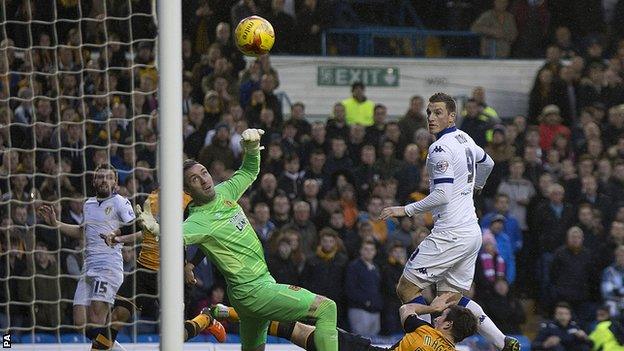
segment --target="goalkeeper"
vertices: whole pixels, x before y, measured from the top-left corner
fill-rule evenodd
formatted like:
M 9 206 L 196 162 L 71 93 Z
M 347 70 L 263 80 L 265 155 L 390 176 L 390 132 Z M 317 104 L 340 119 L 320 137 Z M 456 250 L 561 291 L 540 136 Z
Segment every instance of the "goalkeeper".
M 189 208 L 189 216 L 183 224 L 184 245 L 198 245 L 223 274 L 228 286 L 228 295 L 240 318 L 240 337 L 243 351 L 262 351 L 266 342 L 268 325 L 271 320 L 294 321 L 311 318 L 316 321 L 315 343 L 319 351 L 338 351 L 338 343 L 336 325 L 336 304 L 328 298 L 314 294 L 300 287 L 277 284 L 268 271 L 260 241 L 237 201 L 258 176 L 260 165 L 260 138 L 264 131 L 257 129 L 247 129 L 242 134 L 242 141 L 244 155 L 241 167 L 230 179 L 216 186 L 205 167 L 193 160 L 186 160 L 183 165 L 184 179 L 184 190 L 194 199 Z

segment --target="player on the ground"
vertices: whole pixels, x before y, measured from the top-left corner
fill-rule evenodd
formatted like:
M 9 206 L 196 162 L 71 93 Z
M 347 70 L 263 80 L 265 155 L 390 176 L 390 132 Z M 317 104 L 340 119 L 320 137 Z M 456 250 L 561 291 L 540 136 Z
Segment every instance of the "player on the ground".
M 118 236 L 114 232 L 103 238 L 111 246 L 121 243 L 133 243 L 137 240 L 142 240 L 142 247 L 137 260 L 137 269 L 134 281 L 130 279 L 126 279 L 119 290 L 111 316 L 111 322 L 110 339 L 93 340 L 92 349 L 107 349 L 114 343 L 118 333 L 132 316 L 135 308 L 152 315 L 158 314 L 158 273 L 160 265 L 159 227 L 154 225 L 157 221 L 159 206 L 159 192 L 155 189 L 145 201 L 142 208 L 136 204 L 137 223 L 141 226 L 142 231 L 132 234 Z M 185 321 L 185 340 L 191 339 L 206 328 L 220 342 L 225 341 L 226 334 L 222 324 L 211 317 L 207 309 L 191 320 Z M 183 194 L 183 210 L 191 200 L 190 196 Z M 132 290 L 135 285 L 136 291 Z
M 205 167 L 193 160 L 184 161 L 184 190 L 194 199 L 189 208 L 189 217 L 184 221 L 183 229 L 185 245 L 198 245 L 201 249 L 219 269 L 226 279 L 230 301 L 238 311 L 240 318 L 240 336 L 243 351 L 263 351 L 266 342 L 267 330 L 270 320 L 293 321 L 309 318 L 316 319 L 316 330 L 314 338 L 319 351 L 337 351 L 338 345 L 336 326 L 336 304 L 328 298 L 314 294 L 300 287 L 277 284 L 268 271 L 261 243 L 237 201 L 257 177 L 260 167 L 260 138 L 264 131 L 256 129 L 247 129 L 242 134 L 244 157 L 240 169 L 228 180 L 216 186 Z
M 429 306 L 415 303 L 403 305 L 399 311 L 405 334 L 399 341 L 389 348 L 384 348 L 372 346 L 370 339 L 338 329 L 339 351 L 448 351 L 455 350 L 455 344 L 477 332 L 477 321 L 471 311 L 454 303 L 450 292 L 435 298 Z M 297 322 L 286 322 L 272 321 L 268 331 L 270 335 L 287 339 L 308 351 L 317 351 L 314 339 L 315 327 Z M 213 317 L 220 319 L 227 319 L 235 322 L 238 318 L 235 309 L 222 305 L 218 305 L 212 308 Z M 433 325 L 419 318 L 419 314 L 442 313 L 439 317 L 435 318 Z
M 436 93 L 430 97 L 427 109 L 429 131 L 438 138 L 430 145 L 427 158 L 427 166 L 430 182 L 430 194 L 422 200 L 403 206 L 390 207 L 383 209 L 380 218 L 411 216 L 417 213 L 431 211 L 434 219 L 434 227 L 431 233 L 418 247 L 411 256 L 398 283 L 397 293 L 403 302 L 427 304 L 421 294 L 422 290 L 432 284 L 436 284 L 438 293 L 452 292 L 454 301 L 472 311 L 479 321 L 479 332 L 499 349 L 518 351 L 520 347 L 518 340 L 506 336 L 500 331 L 477 303 L 462 295 L 469 290 L 473 280 L 477 255 L 480 249 L 482 237 L 474 207 L 473 192 L 479 193 L 484 186 L 495 162 L 473 140 L 469 135 L 455 127 L 456 105 L 452 97 L 444 93 Z
M 110 247 L 102 240 L 101 236 L 116 232 L 127 234 L 134 232 L 133 227 L 135 216 L 132 206 L 129 200 L 116 193 L 118 178 L 117 170 L 110 164 L 101 164 L 94 171 L 93 185 L 97 196 L 88 198 L 83 205 L 84 220 L 81 225 L 75 225 L 67 224 L 57 220 L 57 214 L 53 207 L 48 205 L 41 206 L 38 211 L 43 220 L 50 226 L 58 227 L 63 234 L 78 239 L 85 237 L 85 254 L 83 270 L 84 274 L 78 282 L 74 298 L 74 322 L 78 327 L 86 325 L 85 334 L 93 341 L 103 338 L 107 333 L 107 318 L 110 308 L 114 301 L 117 292 L 123 281 L 123 261 L 121 252 L 123 244 L 118 244 Z

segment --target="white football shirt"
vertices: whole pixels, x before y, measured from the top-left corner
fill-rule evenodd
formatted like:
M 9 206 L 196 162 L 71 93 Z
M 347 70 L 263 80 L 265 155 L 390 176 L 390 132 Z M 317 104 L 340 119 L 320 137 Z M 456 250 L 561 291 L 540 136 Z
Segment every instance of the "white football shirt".
M 96 197 L 89 197 L 84 204 L 84 229 L 86 238 L 85 245 L 85 270 L 105 268 L 115 270 L 123 271 L 123 260 L 121 252 L 123 244 L 117 244 L 113 247 L 109 247 L 100 236 L 100 234 L 106 234 L 116 230 L 135 219 L 135 215 L 131 204 L 129 200 L 118 194 L 115 194 L 110 197 L 98 200 Z
M 452 184 L 449 202 L 431 209 L 433 217 L 435 231 L 444 231 L 470 228 L 478 223 L 473 200 L 473 191 L 475 186 L 476 170 L 476 164 L 486 161 L 487 156 L 484 150 L 476 144 L 468 134 L 451 126 L 438 133 L 436 141 L 430 145 L 427 158 L 427 166 L 431 193 L 437 184 L 446 183 Z

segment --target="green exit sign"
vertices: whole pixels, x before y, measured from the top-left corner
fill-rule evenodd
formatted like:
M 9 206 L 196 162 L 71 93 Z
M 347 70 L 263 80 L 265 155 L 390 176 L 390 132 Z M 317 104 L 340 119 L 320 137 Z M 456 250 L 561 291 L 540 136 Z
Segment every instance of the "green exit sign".
M 353 83 L 359 81 L 363 83 L 367 86 L 388 87 L 395 87 L 399 86 L 399 69 L 396 67 L 367 67 L 345 66 L 319 66 L 317 70 L 317 84 L 320 86 L 349 86 Z

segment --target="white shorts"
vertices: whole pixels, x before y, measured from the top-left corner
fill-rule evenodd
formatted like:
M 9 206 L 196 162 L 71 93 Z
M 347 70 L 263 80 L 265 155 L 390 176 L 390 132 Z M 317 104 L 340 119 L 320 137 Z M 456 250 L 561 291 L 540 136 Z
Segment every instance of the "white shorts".
M 469 229 L 458 231 L 434 232 L 425 238 L 411 256 L 404 269 L 403 276 L 418 287 L 423 289 L 432 284 L 436 284 L 437 290 L 464 293 L 470 289 L 474 277 L 476 260 L 482 243 L 481 230 L 477 224 Z
M 117 271 L 110 269 L 91 269 L 82 276 L 77 285 L 74 298 L 73 305 L 78 305 L 89 306 L 92 301 L 101 301 L 113 304 L 124 277 L 123 271 Z

